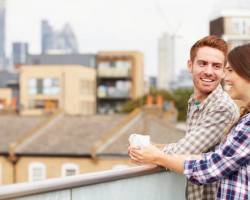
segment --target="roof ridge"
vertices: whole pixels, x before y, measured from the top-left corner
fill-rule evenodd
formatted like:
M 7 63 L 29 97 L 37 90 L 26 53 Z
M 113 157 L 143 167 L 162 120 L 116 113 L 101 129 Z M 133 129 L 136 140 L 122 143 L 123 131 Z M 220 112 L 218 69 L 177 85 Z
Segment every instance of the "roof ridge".
M 64 116 L 64 113 L 60 110 L 59 110 L 49 117 L 44 121 L 43 121 L 39 124 L 33 128 L 27 131 L 23 136 L 19 138 L 14 142 L 9 145 L 9 153 L 11 156 L 15 156 L 15 153 L 20 150 L 23 146 L 31 142 L 34 137 L 36 137 L 41 134 L 44 133 L 44 130 L 52 126 L 52 124 L 53 124 L 59 120 Z
M 97 153 L 102 151 L 106 148 L 121 135 L 131 126 L 135 123 L 141 118 L 142 114 L 142 113 L 141 109 L 138 108 L 133 111 L 127 116 L 119 124 L 115 126 L 110 130 L 109 130 L 105 133 L 103 135 L 100 140 L 96 141 L 93 146 L 91 150 L 91 155 L 94 159 L 96 157 Z

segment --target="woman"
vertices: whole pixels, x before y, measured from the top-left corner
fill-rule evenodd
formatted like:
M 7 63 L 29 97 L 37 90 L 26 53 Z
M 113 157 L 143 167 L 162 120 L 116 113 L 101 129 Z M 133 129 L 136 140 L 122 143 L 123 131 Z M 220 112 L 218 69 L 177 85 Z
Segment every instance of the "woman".
M 167 155 L 152 145 L 144 149 L 129 148 L 129 155 L 136 163 L 147 163 L 159 165 L 169 169 L 183 174 L 192 182 L 196 184 L 204 184 L 219 181 L 219 186 L 217 192 L 217 199 L 234 200 L 232 199 L 243 200 L 250 199 L 250 44 L 237 47 L 230 52 L 228 56 L 228 64 L 226 67 L 225 88 L 233 99 L 242 101 L 245 107 L 238 122 L 232 127 L 225 139 L 214 152 L 205 153 L 201 155 Z

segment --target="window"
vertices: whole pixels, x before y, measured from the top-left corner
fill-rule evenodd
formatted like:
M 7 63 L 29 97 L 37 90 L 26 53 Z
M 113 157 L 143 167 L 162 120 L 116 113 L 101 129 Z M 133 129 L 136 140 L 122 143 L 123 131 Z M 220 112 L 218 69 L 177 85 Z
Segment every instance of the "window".
M 43 79 L 39 78 L 29 78 L 28 81 L 28 91 L 29 95 L 43 94 L 48 95 L 58 95 L 60 92 L 59 84 L 59 80 L 55 78 L 47 78 Z
M 234 33 L 244 35 L 249 34 L 249 19 L 240 18 L 236 18 L 232 20 L 233 32 Z
M 59 94 L 60 91 L 59 86 L 59 80 L 54 78 L 45 78 L 43 81 L 43 93 L 47 95 L 55 95 Z
M 62 177 L 71 176 L 79 174 L 79 166 L 75 164 L 71 163 L 67 163 L 63 165 L 62 168 Z
M 41 181 L 46 179 L 46 168 L 45 164 L 38 162 L 36 163 L 31 163 L 29 166 L 29 182 L 34 182 Z
M 35 78 L 30 78 L 28 81 L 28 93 L 31 95 L 37 94 L 37 82 Z

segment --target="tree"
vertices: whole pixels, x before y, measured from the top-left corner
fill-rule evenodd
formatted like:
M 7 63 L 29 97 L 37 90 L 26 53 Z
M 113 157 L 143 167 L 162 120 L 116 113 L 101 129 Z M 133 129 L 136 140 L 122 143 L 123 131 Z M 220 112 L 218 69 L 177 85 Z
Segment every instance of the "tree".
M 178 121 L 184 121 L 186 120 L 186 116 L 188 104 L 188 100 L 193 91 L 192 89 L 177 89 L 171 92 L 164 90 L 159 90 L 152 88 L 151 87 L 149 94 L 153 97 L 154 101 L 158 95 L 162 96 L 163 100 L 165 101 L 174 102 L 176 107 L 178 111 Z M 146 96 L 148 95 L 144 95 L 144 96 L 135 100 L 131 100 L 125 103 L 122 107 L 122 113 L 127 113 L 132 111 L 136 108 L 141 107 L 146 104 Z
M 187 110 L 188 106 L 188 99 L 189 99 L 191 94 L 193 93 L 193 89 L 189 88 L 191 89 L 185 88 L 186 89 L 182 88 L 181 89 L 177 89 L 172 92 L 173 96 L 175 100 L 175 105 L 178 111 L 178 121 L 185 121 L 186 119 Z

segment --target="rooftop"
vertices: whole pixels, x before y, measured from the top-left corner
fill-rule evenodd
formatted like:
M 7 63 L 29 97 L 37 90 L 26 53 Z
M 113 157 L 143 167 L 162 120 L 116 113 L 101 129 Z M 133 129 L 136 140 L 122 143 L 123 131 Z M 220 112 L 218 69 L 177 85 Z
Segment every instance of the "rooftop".
M 0 137 L 2 138 L 0 142 L 0 151 L 4 153 L 8 152 L 9 145 L 13 142 L 22 140 L 15 150 L 16 154 L 21 155 L 28 155 L 79 156 L 91 156 L 93 149 L 98 144 L 98 148 L 95 153 L 99 156 L 106 155 L 115 155 L 122 156 L 127 155 L 128 138 L 131 133 L 150 134 L 152 142 L 161 143 L 172 143 L 183 137 L 185 132 L 179 129 L 174 125 L 161 118 L 140 113 L 129 122 L 125 122 L 129 116 L 116 114 L 112 115 L 75 116 L 68 116 L 63 114 L 48 125 L 46 123 L 47 117 L 29 117 L 10 115 L 4 116 L 0 116 Z M 39 130 L 36 128 L 44 124 L 44 127 Z M 31 135 L 32 129 L 35 129 Z

